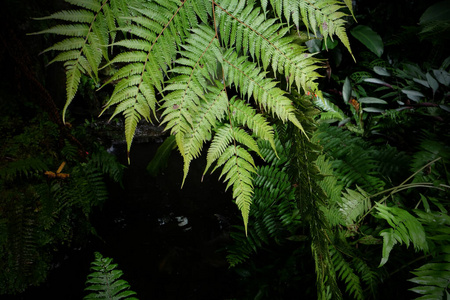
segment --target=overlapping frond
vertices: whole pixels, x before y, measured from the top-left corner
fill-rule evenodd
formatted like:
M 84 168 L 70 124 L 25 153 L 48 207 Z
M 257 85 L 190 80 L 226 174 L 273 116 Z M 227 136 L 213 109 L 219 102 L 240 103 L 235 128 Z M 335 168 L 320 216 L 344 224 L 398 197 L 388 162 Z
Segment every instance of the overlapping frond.
M 95 259 L 91 264 L 91 272 L 87 277 L 85 290 L 90 293 L 82 299 L 120 299 L 137 300 L 135 296 L 137 292 L 131 291 L 129 283 L 125 280 L 121 279 L 123 272 L 117 268 L 118 265 L 112 263 L 112 259 L 108 257 L 103 257 L 99 252 L 95 252 Z
M 349 225 L 354 224 L 355 221 L 364 214 L 372 207 L 371 202 L 368 194 L 364 190 L 357 186 L 357 190 L 354 190 L 346 188 L 346 192 L 342 192 L 342 199 L 339 204 L 340 209 L 339 209 L 345 222 L 345 225 Z
M 224 177 L 224 181 L 228 182 L 226 188 L 233 187 L 233 196 L 243 216 L 245 229 L 247 230 L 248 219 L 253 192 L 253 174 L 256 173 L 256 166 L 253 157 L 245 148 L 250 149 L 259 154 L 259 149 L 255 140 L 246 132 L 242 129 L 228 124 L 223 124 L 217 131 L 208 150 L 207 159 L 207 165 L 205 169 L 205 174 L 212 164 L 216 162 L 215 170 L 222 166 L 222 171 L 219 177 Z M 238 144 L 245 146 L 244 148 Z

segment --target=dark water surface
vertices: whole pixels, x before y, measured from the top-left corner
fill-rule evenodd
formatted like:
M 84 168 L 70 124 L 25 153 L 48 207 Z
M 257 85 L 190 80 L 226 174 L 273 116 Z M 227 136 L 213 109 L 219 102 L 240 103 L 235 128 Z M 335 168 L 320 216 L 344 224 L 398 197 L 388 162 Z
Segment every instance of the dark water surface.
M 224 251 L 220 252 L 230 241 L 226 230 L 230 223 L 238 221 L 239 212 L 231 199 L 231 194 L 224 191 L 225 185 L 217 180 L 218 174 L 207 175 L 201 183 L 204 165 L 204 161 L 200 159 L 192 164 L 190 173 L 182 190 L 182 158 L 174 150 L 167 169 L 155 179 L 146 172 L 146 166 L 156 151 L 158 143 L 133 144 L 131 155 L 131 165 L 127 167 L 124 176 L 124 189 L 117 184 L 110 184 L 110 199 L 94 213 L 91 220 L 100 238 L 93 237 L 86 246 L 76 249 L 69 249 L 56 254 L 57 266 L 49 274 L 48 281 L 39 287 L 29 289 L 25 294 L 12 297 L 0 297 L 2 299 L 80 299 L 86 294 L 83 290 L 90 263 L 94 258 L 94 252 L 98 251 L 105 256 L 112 257 L 124 274 L 123 279 L 127 280 L 140 299 L 229 299 L 233 297 L 236 289 L 232 274 L 227 265 Z M 109 150 L 118 156 L 122 163 L 126 162 L 126 146 L 122 144 L 115 144 Z

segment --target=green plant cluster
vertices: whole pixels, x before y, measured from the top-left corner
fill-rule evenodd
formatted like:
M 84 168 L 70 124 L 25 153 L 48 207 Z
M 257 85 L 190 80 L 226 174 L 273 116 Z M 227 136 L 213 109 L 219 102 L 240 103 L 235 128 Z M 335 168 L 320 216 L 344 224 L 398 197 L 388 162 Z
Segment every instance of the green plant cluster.
M 121 181 L 123 166 L 118 163 L 115 158 L 99 146 L 92 145 L 85 160 L 80 157 L 78 147 L 61 138 L 58 127 L 48 119 L 45 113 L 40 112 L 30 120 L 26 120 L 13 113 L 1 118 L 2 127 L 0 165 L 0 229 L 0 294 L 20 293 L 31 285 L 36 285 L 43 282 L 52 264 L 53 253 L 59 249 L 66 249 L 80 242 L 94 231 L 89 222 L 89 216 L 93 208 L 102 204 L 108 198 L 105 180 L 107 176 L 117 182 Z M 16 127 L 18 123 L 23 124 L 21 128 Z

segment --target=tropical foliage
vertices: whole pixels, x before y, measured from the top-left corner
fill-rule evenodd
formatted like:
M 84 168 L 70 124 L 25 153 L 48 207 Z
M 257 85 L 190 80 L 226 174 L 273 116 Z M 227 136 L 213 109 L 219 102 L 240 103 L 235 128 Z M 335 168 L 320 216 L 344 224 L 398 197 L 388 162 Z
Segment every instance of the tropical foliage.
M 36 34 L 45 34 L 53 43 L 43 51 L 51 64 L 62 63 L 66 74 L 66 97 L 62 116 L 65 123 L 69 106 L 87 82 L 107 94 L 101 113 L 113 118 L 123 114 L 128 154 L 140 120 L 162 124 L 169 135 L 155 157 L 168 159 L 171 150 L 177 148 L 183 158 L 184 183 L 192 161 L 204 153 L 207 159 L 204 174 L 218 169 L 242 215 L 243 225 L 235 226 L 230 234 L 236 243 L 228 248 L 228 260 L 244 283 L 245 298 L 286 298 L 290 289 L 322 299 L 378 299 L 408 290 L 421 295 L 419 299 L 442 299 L 449 294 L 449 181 L 448 88 L 450 84 L 449 59 L 435 51 L 433 60 L 423 64 L 403 59 L 396 53 L 389 57 L 390 46 L 400 42 L 392 37 L 389 42 L 368 24 L 354 25 L 352 0 L 275 1 L 233 0 L 211 1 L 66 0 L 66 9 L 37 19 L 52 24 Z M 57 150 L 34 141 L 35 133 L 7 137 L 10 161 L 2 162 L 1 183 L 7 192 L 6 208 L 0 211 L 0 245 L 17 253 L 2 259 L 7 268 L 25 274 L 27 279 L 9 290 L 21 290 L 46 269 L 36 266 L 40 248 L 66 239 L 71 229 L 67 224 L 74 215 L 86 217 L 93 206 L 107 198 L 101 177 L 106 174 L 119 181 L 121 168 L 100 147 L 80 161 L 80 147 L 60 136 L 57 129 L 44 129 L 62 142 Z M 92 298 L 105 294 L 125 298 L 134 294 L 109 259 L 97 254 L 89 281 Z M 448 20 L 439 13 L 448 9 L 448 0 L 425 10 L 417 27 L 405 30 L 418 34 L 422 42 L 429 42 L 433 34 L 448 31 Z M 357 65 L 340 73 L 331 69 L 339 66 L 344 55 Z M 367 48 L 351 54 L 349 40 L 352 36 Z M 32 150 L 15 147 L 12 140 L 27 141 Z M 152 162 L 147 169 L 155 176 L 163 165 Z M 249 274 L 259 280 L 257 285 L 248 284 Z M 28 155 L 32 151 L 43 154 L 39 157 Z M 352 26 L 349 38 L 346 33 L 347 26 Z M 110 283 L 117 289 L 107 290 Z M 314 258 L 310 264 L 304 257 Z

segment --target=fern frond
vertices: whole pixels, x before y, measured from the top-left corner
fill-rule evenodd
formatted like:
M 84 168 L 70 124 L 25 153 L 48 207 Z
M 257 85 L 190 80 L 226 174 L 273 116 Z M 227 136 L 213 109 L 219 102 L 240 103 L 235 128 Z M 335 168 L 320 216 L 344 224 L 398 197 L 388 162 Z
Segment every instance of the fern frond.
M 314 162 L 318 156 L 318 147 L 309 140 L 298 129 L 291 126 L 291 138 L 292 145 L 290 151 L 291 158 L 290 165 L 293 181 L 296 184 L 295 195 L 301 215 L 306 217 L 309 221 L 308 222 L 311 239 L 311 248 L 314 259 L 317 278 L 316 282 L 319 299 L 333 299 L 342 299 L 342 294 L 337 285 L 335 272 L 332 266 L 329 250 L 329 244 L 330 240 L 328 234 L 330 226 L 320 207 L 326 204 L 326 195 L 317 183 L 321 178 L 317 166 Z M 298 105 L 302 107 L 303 114 L 299 113 L 298 116 L 304 123 L 309 125 L 304 129 L 308 134 L 312 134 L 316 128 L 312 126 L 311 120 L 315 115 L 311 102 L 299 96 L 298 101 Z
M 228 84 L 233 84 L 238 87 L 243 96 L 253 97 L 257 104 L 274 115 L 284 122 L 290 121 L 304 132 L 303 127 L 297 119 L 294 113 L 295 109 L 291 100 L 284 95 L 287 94 L 276 86 L 276 82 L 269 78 L 265 77 L 265 73 L 261 71 L 259 67 L 254 63 L 247 61 L 245 57 L 240 57 L 231 49 L 224 54 L 223 59 L 224 63 L 223 67 L 226 80 Z
M 313 102 L 315 106 L 326 112 L 319 115 L 322 117 L 320 119 L 321 121 L 336 120 L 341 121 L 347 118 L 343 111 L 328 99 L 322 95 L 315 95 L 317 96 L 313 97 Z
M 261 139 L 258 140 L 258 144 L 263 158 L 266 163 L 275 166 L 283 166 L 288 160 L 287 155 L 279 155 L 279 153 L 289 152 L 290 142 L 283 144 L 279 138 L 275 138 L 274 145 L 275 143 L 275 149 L 270 141 L 265 140 Z
M 336 272 L 341 280 L 345 282 L 346 286 L 346 291 L 351 295 L 353 295 L 354 299 L 365 299 L 361 285 L 359 276 L 355 273 L 353 269 L 340 252 L 335 249 L 330 249 L 331 259 Z
M 418 147 L 418 151 L 414 153 L 411 164 L 411 170 L 414 172 L 421 168 L 421 167 L 438 158 L 441 157 L 441 161 L 436 162 L 429 168 L 429 172 L 421 172 L 414 177 L 414 182 L 434 182 L 440 178 L 443 170 L 445 170 L 445 166 L 450 160 L 450 148 L 445 141 L 447 140 L 439 140 L 442 138 L 431 134 L 427 132 L 424 132 L 425 139 L 423 138 Z
M 238 99 L 234 97 L 235 98 L 230 99 L 230 109 L 232 117 L 232 120 L 234 120 L 243 126 L 247 126 L 255 135 L 257 137 L 264 140 L 267 140 L 276 152 L 276 147 L 275 145 L 273 127 L 269 125 L 269 123 L 263 115 L 257 113 L 256 110 L 242 100 Z
M 341 202 L 339 203 L 340 211 L 341 212 L 345 222 L 345 225 L 349 225 L 354 224 L 355 219 L 356 220 L 364 214 L 371 209 L 372 205 L 369 196 L 364 190 L 357 186 L 357 190 L 358 191 L 346 188 L 346 194 L 344 191 L 342 194 Z
M 241 129 L 233 127 L 227 124 L 222 126 L 215 135 L 208 151 L 205 173 L 211 165 L 217 160 L 216 166 L 213 171 L 222 166 L 223 166 L 220 178 L 224 176 L 224 180 L 227 184 L 226 189 L 233 185 L 233 196 L 242 214 L 246 231 L 247 229 L 248 219 L 253 192 L 252 174 L 256 173 L 256 167 L 252 156 L 244 149 L 235 143 L 239 142 L 248 148 L 259 152 L 255 141 L 246 133 Z
M 347 34 L 346 35 L 345 26 L 346 22 L 344 18 L 347 14 L 342 11 L 345 7 L 349 8 L 351 13 L 353 14 L 351 3 L 351 1 L 346 0 L 342 1 L 334 0 L 315 0 L 301 1 L 290 0 L 286 1 L 270 1 L 274 11 L 279 17 L 284 16 L 284 17 L 288 23 L 292 19 L 298 30 L 300 26 L 300 19 L 308 30 L 312 31 L 315 36 L 321 35 L 325 41 L 329 36 L 333 41 L 333 35 L 337 35 L 338 37 L 351 54 L 352 54 Z
M 123 276 L 123 272 L 117 269 L 117 264 L 113 264 L 111 258 L 103 257 L 100 253 L 96 252 L 95 255 L 95 259 L 91 264 L 91 269 L 92 273 L 89 274 L 85 284 L 86 284 L 85 291 L 90 291 L 92 292 L 82 299 L 120 299 L 137 300 L 137 298 L 132 296 L 136 295 L 136 292 L 132 291 L 128 282 L 120 278 Z
M 441 253 L 431 262 L 423 265 L 411 273 L 415 275 L 415 277 L 408 280 L 419 285 L 419 286 L 409 289 L 410 290 L 419 294 L 424 295 L 417 298 L 422 300 L 429 299 L 444 299 L 449 296 L 450 260 L 450 245 L 446 245 L 441 248 Z
M 48 48 L 43 52 L 56 51 L 60 52 L 50 63 L 59 62 L 64 62 L 66 70 L 66 102 L 63 111 L 63 120 L 65 123 L 65 114 L 77 91 L 80 83 L 80 79 L 83 74 L 89 75 L 95 82 L 99 82 L 98 73 L 98 69 L 103 58 L 108 59 L 106 47 L 112 37 L 109 33 L 113 28 L 111 28 L 113 21 L 117 16 L 112 16 L 107 1 L 101 2 L 96 0 L 86 1 L 77 1 L 71 0 L 66 2 L 85 8 L 83 9 L 61 11 L 39 19 L 44 21 L 49 19 L 65 21 L 76 24 L 66 24 L 58 25 L 33 34 L 45 34 L 47 33 L 70 37 Z M 105 22 L 108 17 L 109 23 Z
M 386 183 L 378 177 L 373 175 L 378 166 L 373 156 L 379 150 L 371 149 L 367 149 L 368 145 L 362 138 L 354 136 L 349 131 L 345 131 L 341 128 L 322 124 L 314 137 L 314 141 L 318 141 L 324 148 L 324 152 L 331 161 L 334 171 L 338 175 L 340 183 L 346 187 L 350 187 L 355 184 L 359 186 L 366 191 L 370 193 L 374 193 L 382 190 Z
M 240 1 L 238 5 L 233 1 L 222 1 L 219 6 L 216 2 L 219 28 L 221 33 L 221 40 L 227 48 L 235 48 L 238 55 L 249 53 L 252 59 L 257 59 L 262 65 L 265 71 L 270 65 L 274 72 L 278 72 L 285 77 L 289 88 L 295 82 L 298 89 L 309 90 L 317 90 L 317 85 L 314 81 L 320 76 L 316 71 L 318 67 L 315 63 L 319 62 L 312 55 L 306 54 L 306 48 L 299 45 L 293 42 L 295 38 L 286 34 L 289 32 L 289 27 L 282 27 L 280 23 L 276 23 L 276 19 L 268 19 L 261 12 L 259 7 L 245 6 L 245 1 Z
M 129 153 L 137 124 L 142 117 L 151 122 L 151 113 L 156 120 L 156 99 L 155 88 L 162 93 L 164 82 L 164 77 L 172 63 L 176 58 L 176 46 L 180 33 L 186 33 L 188 27 L 184 27 L 182 31 L 178 31 L 173 27 L 177 24 L 175 20 L 184 4 L 177 1 L 158 2 L 146 3 L 139 7 L 132 8 L 138 15 L 129 18 L 130 23 L 119 29 L 139 38 L 127 39 L 114 43 L 128 50 L 118 55 L 109 64 L 126 63 L 122 68 L 116 70 L 109 82 L 114 81 L 119 81 L 103 111 L 115 105 L 115 110 L 111 118 L 120 113 L 124 113 L 126 126 L 125 133 Z M 183 22 L 178 29 L 183 28 Z
M 216 56 L 220 54 L 214 32 L 205 26 L 201 26 L 193 30 L 193 34 L 186 40 L 187 44 L 183 46 L 184 50 L 179 53 L 183 56 L 176 61 L 182 66 L 173 68 L 171 72 L 181 74 L 168 81 L 165 91 L 171 91 L 164 98 L 163 111 L 162 115 L 164 118 L 161 124 L 166 124 L 166 130 L 170 130 L 175 137 L 180 152 L 184 160 L 184 181 L 189 169 L 190 162 L 199 156 L 204 142 L 211 138 L 213 126 L 224 117 L 225 113 L 228 109 L 228 100 L 222 84 L 214 80 L 217 66 L 217 60 Z
M 413 216 L 405 210 L 397 207 L 390 207 L 382 205 L 377 205 L 376 208 L 378 212 L 376 216 L 386 220 L 392 228 L 389 228 L 381 231 L 380 234 L 383 238 L 383 244 L 382 259 L 379 266 L 383 266 L 388 260 L 390 252 L 397 243 L 405 243 L 408 248 L 411 242 L 412 242 L 416 250 L 422 250 L 427 253 L 428 249 L 428 244 L 426 240 L 425 230 L 420 222 Z
M 333 173 L 332 165 L 331 165 L 330 161 L 326 159 L 325 155 L 320 155 L 315 162 L 320 171 L 324 178 L 318 182 L 327 195 L 328 200 L 331 205 L 339 203 L 341 199 L 342 185 L 339 185 L 336 177 Z
M 43 172 L 48 170 L 48 167 L 41 158 L 31 157 L 29 158 L 13 161 L 5 165 L 0 168 L 0 179 L 10 181 L 22 176 L 29 177 L 33 175 L 42 174 Z
M 380 276 L 373 267 L 369 266 L 367 262 L 361 258 L 355 255 L 352 259 L 353 264 L 355 269 L 359 275 L 362 281 L 368 288 L 373 296 L 375 297 L 377 293 L 378 284 L 380 283 Z

